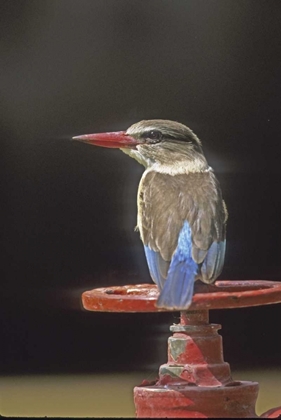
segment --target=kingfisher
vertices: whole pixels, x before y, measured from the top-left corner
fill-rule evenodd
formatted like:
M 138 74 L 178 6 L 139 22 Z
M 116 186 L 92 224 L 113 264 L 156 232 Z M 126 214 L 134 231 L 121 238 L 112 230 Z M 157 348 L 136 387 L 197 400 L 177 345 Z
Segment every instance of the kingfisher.
M 157 119 L 153 120 L 144 120 L 134 124 L 124 131 L 89 134 L 73 137 L 73 139 L 94 145 L 111 148 L 118 148 L 141 164 L 145 169 L 140 181 L 137 198 L 137 230 L 139 230 L 151 278 L 157 285 L 160 293 L 157 302 L 157 307 L 172 310 L 186 310 L 191 305 L 194 289 L 196 279 L 208 284 L 213 283 L 220 274 L 224 264 L 226 241 L 226 225 L 228 214 L 219 183 L 212 169 L 208 164 L 203 152 L 201 141 L 190 128 L 178 122 L 166 120 Z

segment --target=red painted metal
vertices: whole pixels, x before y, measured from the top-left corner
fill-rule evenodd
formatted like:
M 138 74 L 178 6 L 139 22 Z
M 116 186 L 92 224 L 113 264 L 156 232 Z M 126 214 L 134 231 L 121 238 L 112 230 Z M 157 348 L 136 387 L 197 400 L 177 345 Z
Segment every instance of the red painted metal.
M 281 282 L 258 280 L 249 280 L 247 281 L 217 281 L 212 285 L 206 285 L 200 282 L 195 282 L 195 289 L 192 303 L 189 310 L 221 309 L 254 306 L 281 302 Z M 168 310 L 156 308 L 155 306 L 159 293 L 156 285 L 152 284 L 140 284 L 136 285 L 116 286 L 111 287 L 94 289 L 83 293 L 82 298 L 84 308 L 91 311 L 114 312 L 159 312 Z
M 213 285 L 204 285 L 197 281 L 192 303 L 188 311 L 181 312 L 180 323 L 169 327 L 173 334 L 168 340 L 168 362 L 160 366 L 158 379 L 149 383 L 145 381 L 139 386 L 134 388 L 134 398 L 137 417 L 196 418 L 210 418 L 214 417 L 227 418 L 249 418 L 258 417 L 255 413 L 255 405 L 258 394 L 258 383 L 246 381 L 233 381 L 229 365 L 223 358 L 222 338 L 217 332 L 222 326 L 215 324 L 209 324 L 209 309 L 232 308 L 261 305 L 281 302 L 281 282 L 253 280 L 254 281 L 218 281 Z M 84 308 L 93 311 L 126 312 L 158 312 L 162 311 L 155 306 L 158 296 L 158 291 L 155 285 L 141 284 L 94 289 L 83 293 L 82 298 Z M 281 406 L 265 413 L 260 417 L 267 418 L 278 418 L 281 413 Z
M 255 413 L 255 405 L 258 394 L 258 383 L 245 381 L 234 381 L 231 376 L 229 364 L 223 361 L 222 338 L 217 332 L 221 325 L 208 323 L 208 310 L 203 311 L 194 311 L 182 312 L 180 324 L 171 326 L 172 335 L 168 340 L 168 362 L 159 368 L 159 379 L 153 384 L 149 386 L 145 384 L 134 388 L 134 398 L 137 417 L 199 418 L 206 418 L 221 417 L 225 418 L 238 417 L 257 417 Z

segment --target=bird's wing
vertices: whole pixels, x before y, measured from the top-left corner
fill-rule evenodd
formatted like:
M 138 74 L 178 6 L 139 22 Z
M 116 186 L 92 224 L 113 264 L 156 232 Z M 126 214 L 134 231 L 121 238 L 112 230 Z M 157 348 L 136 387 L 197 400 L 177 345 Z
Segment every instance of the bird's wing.
M 208 251 L 201 267 L 201 276 L 202 280 L 206 283 L 212 283 L 220 274 L 222 270 L 224 262 L 225 254 L 226 243 L 225 239 L 218 242 L 215 240 L 211 245 Z
M 212 171 L 206 173 L 184 174 L 173 176 L 159 173 L 155 171 L 150 171 L 145 176 L 140 185 L 139 196 L 139 219 L 138 223 L 142 240 L 144 244 L 147 260 L 151 275 L 161 291 L 169 274 L 173 272 L 177 260 L 180 234 L 186 221 L 191 231 L 191 244 L 192 260 L 198 264 L 198 275 L 204 282 L 211 283 L 221 272 L 224 260 L 225 244 L 225 233 L 226 209 L 222 199 L 219 185 Z
M 153 250 L 148 246 L 144 245 L 144 248 L 147 261 L 150 273 L 151 276 L 153 280 L 157 285 L 160 290 L 163 288 L 167 277 L 168 270 L 170 265 L 170 261 L 166 261 L 164 260 L 159 252 Z

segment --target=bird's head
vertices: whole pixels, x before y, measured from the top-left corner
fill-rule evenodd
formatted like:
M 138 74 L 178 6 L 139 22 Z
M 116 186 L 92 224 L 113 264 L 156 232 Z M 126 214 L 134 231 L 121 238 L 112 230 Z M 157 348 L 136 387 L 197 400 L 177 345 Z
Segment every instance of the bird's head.
M 159 166 L 181 166 L 185 162 L 194 165 L 194 161 L 197 161 L 197 165 L 200 170 L 208 167 L 204 156 L 199 138 L 186 126 L 178 122 L 156 119 L 158 120 L 144 120 L 134 124 L 125 131 L 103 133 L 91 134 L 74 137 L 72 139 L 99 146 L 111 148 L 120 148 L 122 151 L 135 159 L 146 167 L 156 164 Z

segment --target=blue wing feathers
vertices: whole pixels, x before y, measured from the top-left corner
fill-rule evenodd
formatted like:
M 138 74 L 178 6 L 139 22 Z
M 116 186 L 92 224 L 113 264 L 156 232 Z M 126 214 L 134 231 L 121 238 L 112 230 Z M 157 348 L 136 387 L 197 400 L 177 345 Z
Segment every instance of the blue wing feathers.
M 226 240 L 218 242 L 213 242 L 209 249 L 201 268 L 202 278 L 203 276 L 203 281 L 211 283 L 213 281 L 219 276 L 222 270 L 224 262 L 225 251 L 226 245 Z
M 159 266 L 159 252 L 154 251 L 147 246 L 144 245 L 144 248 L 147 261 L 150 273 L 153 280 L 157 285 L 161 291 L 164 285 L 165 279 L 162 275 Z

